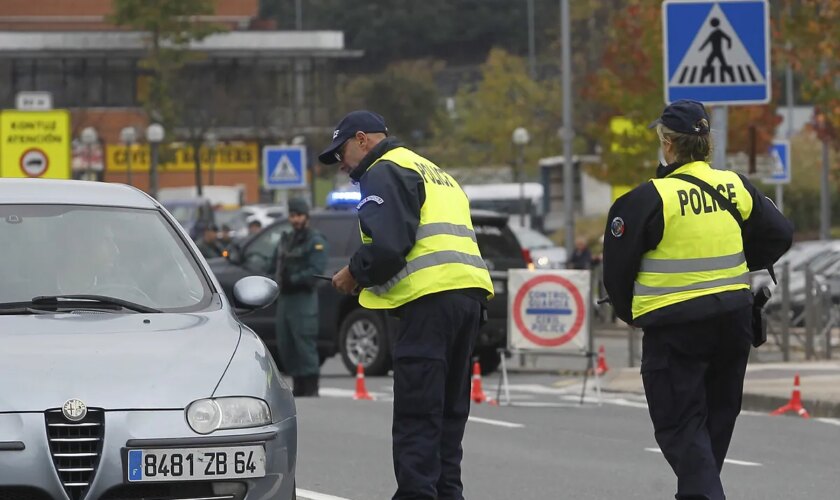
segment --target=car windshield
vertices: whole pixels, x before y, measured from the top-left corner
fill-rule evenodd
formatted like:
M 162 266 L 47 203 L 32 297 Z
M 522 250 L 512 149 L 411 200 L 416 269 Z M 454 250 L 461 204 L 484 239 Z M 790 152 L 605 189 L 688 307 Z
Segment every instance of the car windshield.
M 477 222 L 473 220 L 474 228 L 477 238 L 477 242 L 482 256 L 487 263 L 489 269 L 501 271 L 513 268 L 519 268 L 526 267 L 521 248 L 514 235 L 507 225 L 499 225 L 491 223 Z
M 539 232 L 531 229 L 523 228 L 515 228 L 511 227 L 522 247 L 530 250 L 551 248 L 556 246 L 554 242 L 546 236 Z
M 210 287 L 192 255 L 162 214 L 155 210 L 84 206 L 50 205 L 0 205 L 0 241 L 4 241 L 4 250 L 0 262 L 0 303 L 26 302 L 37 296 L 70 295 L 96 295 L 116 298 L 164 311 L 190 311 L 206 307 L 211 297 Z

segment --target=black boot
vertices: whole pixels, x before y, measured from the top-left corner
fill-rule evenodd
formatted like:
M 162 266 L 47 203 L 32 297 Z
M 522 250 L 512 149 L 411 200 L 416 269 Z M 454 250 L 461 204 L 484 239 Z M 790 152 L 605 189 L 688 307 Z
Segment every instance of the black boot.
M 303 389 L 300 395 L 302 397 L 318 397 L 319 389 L 319 376 L 317 375 L 312 376 L 300 377 L 303 382 Z
M 306 388 L 306 377 L 293 377 L 293 390 L 292 392 L 294 397 L 299 397 L 303 396 Z

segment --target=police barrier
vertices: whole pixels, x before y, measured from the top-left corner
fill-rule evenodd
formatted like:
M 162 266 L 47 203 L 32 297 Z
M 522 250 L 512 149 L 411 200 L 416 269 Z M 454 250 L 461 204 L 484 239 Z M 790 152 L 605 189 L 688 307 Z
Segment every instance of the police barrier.
M 590 270 L 556 270 L 532 271 L 525 269 L 515 269 L 508 272 L 508 353 L 584 357 L 587 361 L 581 397 L 582 404 L 589 375 L 594 369 L 595 352 L 591 333 L 592 295 Z M 499 389 L 504 391 L 503 404 L 510 404 L 506 361 L 502 355 L 502 383 Z M 600 403 L 600 383 L 596 374 L 595 386 Z

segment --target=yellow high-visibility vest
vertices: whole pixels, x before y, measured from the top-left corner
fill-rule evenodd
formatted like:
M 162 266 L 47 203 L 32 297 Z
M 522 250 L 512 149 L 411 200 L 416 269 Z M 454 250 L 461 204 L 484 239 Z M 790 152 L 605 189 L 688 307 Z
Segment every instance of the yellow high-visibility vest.
M 663 204 L 662 212 L 664 224 L 663 236 L 657 247 L 643 255 L 640 270 L 635 280 L 632 307 L 632 314 L 634 319 L 657 309 L 702 296 L 734 290 L 749 289 L 749 278 L 740 227 L 731 214 L 696 185 L 670 176 L 678 173 L 690 175 L 706 182 L 734 204 L 745 221 L 752 211 L 752 197 L 736 173 L 730 171 L 714 170 L 706 162 L 698 161 L 686 164 L 664 178 L 652 180 Z
M 415 244 L 407 256 L 405 267 L 385 284 L 363 289 L 359 297 L 360 305 L 370 309 L 392 309 L 426 295 L 443 291 L 474 288 L 486 290 L 489 298 L 493 296 L 493 288 L 489 273 L 480 253 L 471 219 L 468 199 L 456 181 L 430 161 L 402 146 L 389 151 L 368 168 L 375 168 L 380 161 L 387 160 L 402 168 L 410 169 L 418 173 L 424 181 L 425 201 L 421 208 Z M 373 239 L 362 231 L 362 241 L 368 245 Z

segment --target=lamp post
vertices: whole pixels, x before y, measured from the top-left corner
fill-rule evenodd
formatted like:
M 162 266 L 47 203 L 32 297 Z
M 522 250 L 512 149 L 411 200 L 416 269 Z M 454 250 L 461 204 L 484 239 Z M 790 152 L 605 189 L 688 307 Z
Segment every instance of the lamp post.
M 146 130 L 146 138 L 150 145 L 151 158 L 149 184 L 149 193 L 153 198 L 157 198 L 158 188 L 158 163 L 159 159 L 158 154 L 159 145 L 164 140 L 165 132 L 163 126 L 157 123 L 151 123 Z
M 137 136 L 136 131 L 134 127 L 124 127 L 120 133 L 120 139 L 126 149 L 126 161 L 127 183 L 132 186 L 132 145 L 136 142 Z
M 93 127 L 85 127 L 80 134 L 81 142 L 84 144 L 86 153 L 86 160 L 85 171 L 82 178 L 86 180 L 91 180 L 92 152 L 93 145 L 97 143 L 98 139 L 98 135 L 96 131 Z
M 520 225 L 525 228 L 525 214 L 526 210 L 524 190 L 524 177 L 523 173 L 524 161 L 524 147 L 530 142 L 530 136 L 527 130 L 523 127 L 517 127 L 512 134 L 512 142 L 517 148 L 516 171 L 517 179 L 520 186 L 519 206 L 520 218 Z
M 215 162 L 216 152 L 218 144 L 218 140 L 216 134 L 211 131 L 207 131 L 204 136 L 204 141 L 209 151 L 209 185 L 214 185 L 214 178 Z

